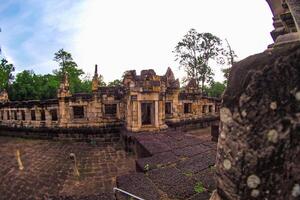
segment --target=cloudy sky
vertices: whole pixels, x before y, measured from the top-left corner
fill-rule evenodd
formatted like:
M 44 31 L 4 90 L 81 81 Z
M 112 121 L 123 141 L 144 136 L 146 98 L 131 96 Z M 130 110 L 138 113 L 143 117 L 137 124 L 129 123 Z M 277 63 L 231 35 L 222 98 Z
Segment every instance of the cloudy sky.
M 241 59 L 264 50 L 272 41 L 269 33 L 272 29 L 272 17 L 271 12 L 265 0 L 210 0 L 206 1 L 202 0 L 41 0 L 0 0 L 0 26 L 2 30 L 0 34 L 0 44 L 2 48 L 2 55 L 15 64 L 18 71 L 33 69 L 37 73 L 50 73 L 59 66 L 53 61 L 54 53 L 62 48 L 72 53 L 74 59 L 84 71 L 91 74 L 96 63 L 100 66 L 100 71 L 106 82 L 120 77 L 125 70 L 134 69 L 138 70 L 153 68 L 159 74 L 164 74 L 169 65 L 178 77 L 182 77 L 184 72 L 178 69 L 178 63 L 174 61 L 173 49 L 190 28 L 194 28 L 199 32 L 210 32 L 223 39 L 227 38 L 233 48 Z M 214 66 L 215 79 L 220 81 L 224 80 L 219 66 Z

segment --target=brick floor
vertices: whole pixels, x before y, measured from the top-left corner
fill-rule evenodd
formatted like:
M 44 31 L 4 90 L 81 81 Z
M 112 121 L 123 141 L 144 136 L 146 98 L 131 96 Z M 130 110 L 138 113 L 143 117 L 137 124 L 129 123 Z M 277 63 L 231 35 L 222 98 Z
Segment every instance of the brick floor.
M 164 133 L 158 133 L 154 134 L 148 133 L 143 133 L 134 136 L 141 147 L 138 154 L 143 156 L 136 161 L 137 166 L 137 170 L 141 172 L 137 175 L 136 173 L 129 174 L 117 177 L 117 186 L 139 196 L 148 200 L 208 200 L 212 192 L 216 187 L 214 178 L 215 174 L 215 162 L 217 146 L 217 142 L 211 142 L 210 128 L 206 128 L 187 132 L 175 131 L 171 131 Z M 127 200 L 130 198 L 118 197 L 118 200 Z
M 50 196 L 58 197 L 63 196 L 83 197 L 98 194 L 111 192 L 116 183 L 116 177 L 127 174 L 135 171 L 135 159 L 133 155 L 129 155 L 117 144 L 108 143 L 106 144 L 92 144 L 81 142 L 71 142 L 55 141 L 35 140 L 0 137 L 0 199 L 6 200 L 31 199 L 46 199 Z M 81 176 L 77 176 L 74 172 L 74 161 L 69 158 L 70 153 L 76 154 L 78 170 Z M 16 150 L 19 150 L 24 169 L 19 170 L 16 154 Z

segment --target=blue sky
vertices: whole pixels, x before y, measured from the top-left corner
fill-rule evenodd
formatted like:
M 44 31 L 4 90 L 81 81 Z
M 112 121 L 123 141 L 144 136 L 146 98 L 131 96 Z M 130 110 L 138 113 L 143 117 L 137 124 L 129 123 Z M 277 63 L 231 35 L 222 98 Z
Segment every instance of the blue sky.
M 76 25 L 71 25 L 69 19 L 74 17 L 80 8 L 80 1 L 67 1 L 53 0 L 49 1 L 31 0 L 1 0 L 0 9 L 0 24 L 2 31 L 0 34 L 0 38 L 3 56 L 7 58 L 16 65 L 18 71 L 21 71 L 25 69 L 32 69 L 38 73 L 50 73 L 57 65 L 52 61 L 54 53 L 61 48 L 66 48 L 70 47 L 71 41 L 76 31 Z
M 54 53 L 62 47 L 73 54 L 74 59 L 85 72 L 92 73 L 93 67 L 96 62 L 100 67 L 100 72 L 107 82 L 120 77 L 125 70 L 134 69 L 138 71 L 142 69 L 154 68 L 158 74 L 163 74 L 169 65 L 178 77 L 184 77 L 183 71 L 178 69 L 178 64 L 174 60 L 173 50 L 176 44 L 190 28 L 194 28 L 199 32 L 210 32 L 223 39 L 227 38 L 233 48 L 241 59 L 264 50 L 272 41 L 269 33 L 272 29 L 272 16 L 267 3 L 263 0 L 229 0 L 225 1 L 215 0 L 205 1 L 193 0 L 55 0 L 0 0 L 0 26 L 2 30 L 0 34 L 0 44 L 4 55 L 9 61 L 14 63 L 18 71 L 33 69 L 37 73 L 51 73 L 57 66 L 53 59 Z M 219 66 L 213 66 L 217 81 L 223 79 Z

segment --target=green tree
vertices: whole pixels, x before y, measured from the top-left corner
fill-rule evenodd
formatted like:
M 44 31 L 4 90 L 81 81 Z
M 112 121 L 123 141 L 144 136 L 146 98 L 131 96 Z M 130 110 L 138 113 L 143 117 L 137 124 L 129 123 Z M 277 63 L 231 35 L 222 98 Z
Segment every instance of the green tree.
M 222 95 L 226 87 L 226 85 L 222 83 L 218 82 L 213 82 L 209 85 L 211 86 L 205 87 L 205 89 L 204 90 L 207 95 L 211 97 L 215 97 L 220 98 Z
M 230 67 L 224 68 L 223 67 L 222 71 L 224 75 L 225 79 L 224 83 L 225 83 L 226 86 L 229 78 L 230 71 L 232 67 L 235 62 L 235 60 L 237 57 L 236 53 L 233 51 L 227 39 L 225 39 L 227 44 L 228 51 L 225 52 L 225 55 L 224 55 L 227 62 L 227 65 Z
M 15 66 L 14 68 L 13 64 L 9 64 L 7 60 L 6 59 L 2 59 L 0 65 L 0 90 L 8 90 L 9 85 L 14 78 L 13 74 L 12 74 L 15 70 Z
M 114 79 L 116 80 L 109 82 L 107 86 L 112 87 L 119 87 L 123 85 L 122 81 L 118 79 Z
M 25 70 L 16 75 L 16 79 L 15 80 L 9 89 L 10 99 L 13 100 L 30 100 L 49 99 L 56 98 L 57 94 L 57 90 L 59 85 L 59 79 L 54 75 L 49 74 L 43 75 L 38 75 L 33 72 L 35 71 Z
M 62 79 L 64 73 L 67 73 L 68 75 L 70 86 L 70 90 L 73 94 L 74 93 L 82 92 L 82 85 L 81 87 L 82 82 L 80 78 L 84 73 L 81 68 L 80 70 L 77 65 L 73 60 L 72 55 L 64 50 L 65 49 L 60 49 L 59 51 L 55 53 L 54 61 L 58 62 L 60 69 L 56 70 L 53 71 L 54 75 L 55 75 L 60 79 Z
M 202 91 L 204 90 L 205 83 L 211 83 L 213 80 L 213 73 L 211 68 L 209 65 L 209 61 L 214 60 L 218 63 L 223 64 L 222 56 L 226 53 L 222 46 L 222 41 L 217 37 L 210 33 L 199 33 L 194 29 L 190 29 L 183 39 L 178 43 L 173 52 L 176 54 L 176 60 L 179 60 L 180 67 L 184 68 L 187 74 L 186 81 L 193 79 L 195 79 L 197 84 L 201 87 Z
M 39 97 L 37 94 L 37 88 L 40 86 L 36 85 L 34 78 L 35 75 L 33 71 L 26 70 L 22 72 L 17 74 L 16 77 L 16 78 L 11 87 L 9 92 L 11 100 L 23 100 L 38 99 Z
M 36 77 L 39 77 L 41 85 L 40 96 L 41 99 L 50 99 L 57 98 L 57 92 L 60 82 L 60 80 L 58 76 L 51 74 L 47 74 L 42 76 L 40 75 Z

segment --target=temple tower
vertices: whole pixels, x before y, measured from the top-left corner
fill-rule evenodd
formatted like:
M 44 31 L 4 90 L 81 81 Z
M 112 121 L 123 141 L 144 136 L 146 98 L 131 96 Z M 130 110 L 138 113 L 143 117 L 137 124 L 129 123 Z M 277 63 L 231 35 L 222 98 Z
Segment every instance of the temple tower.
M 58 90 L 57 96 L 59 97 L 57 98 L 62 98 L 69 97 L 71 96 L 70 87 L 68 79 L 68 77 L 67 73 L 64 73 L 63 76 L 63 78 L 60 84 L 60 86 Z
M 95 68 L 94 75 L 92 81 L 92 91 L 94 92 L 98 91 L 99 87 L 99 80 L 98 71 L 98 67 L 96 63 Z
M 62 81 L 61 81 L 59 89 L 57 94 L 59 105 L 58 114 L 59 126 L 64 128 L 70 119 L 70 109 L 68 101 L 69 97 L 71 97 L 70 87 L 69 84 L 68 77 L 67 73 L 64 72 Z

